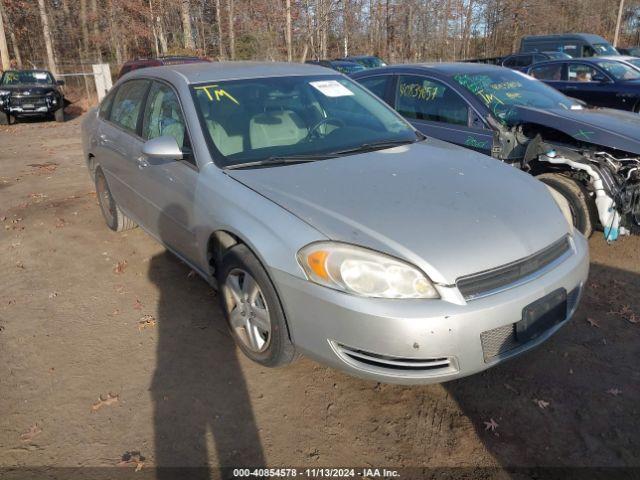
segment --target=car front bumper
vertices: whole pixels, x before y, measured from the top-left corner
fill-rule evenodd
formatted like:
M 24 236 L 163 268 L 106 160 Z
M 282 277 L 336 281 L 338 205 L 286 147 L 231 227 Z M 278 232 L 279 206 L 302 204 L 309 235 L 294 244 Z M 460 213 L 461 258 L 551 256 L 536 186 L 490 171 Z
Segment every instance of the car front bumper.
M 299 351 L 321 362 L 358 376 L 382 382 L 407 384 L 438 383 L 466 376 L 486 369 L 536 346 L 550 337 L 570 319 L 577 307 L 588 275 L 589 264 L 588 243 L 581 234 L 576 233 L 572 240 L 572 254 L 553 269 L 532 281 L 480 299 L 469 301 L 372 299 L 353 296 L 326 288 L 277 270 L 270 272 L 282 299 L 292 339 Z M 562 287 L 568 293 L 566 318 L 527 343 L 518 343 L 514 324 L 522 319 L 523 308 Z

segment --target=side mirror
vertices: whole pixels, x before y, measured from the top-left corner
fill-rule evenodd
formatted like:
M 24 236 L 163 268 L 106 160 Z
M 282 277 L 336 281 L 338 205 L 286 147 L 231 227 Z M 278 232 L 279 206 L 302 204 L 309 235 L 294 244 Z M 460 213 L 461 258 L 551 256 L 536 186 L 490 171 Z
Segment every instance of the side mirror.
M 61 86 L 65 84 L 65 81 L 63 80 L 57 80 L 56 83 L 57 85 Z
M 149 160 L 149 164 L 159 164 L 183 159 L 183 153 L 179 147 L 175 138 L 171 136 L 161 136 L 149 140 L 143 144 L 142 152 Z

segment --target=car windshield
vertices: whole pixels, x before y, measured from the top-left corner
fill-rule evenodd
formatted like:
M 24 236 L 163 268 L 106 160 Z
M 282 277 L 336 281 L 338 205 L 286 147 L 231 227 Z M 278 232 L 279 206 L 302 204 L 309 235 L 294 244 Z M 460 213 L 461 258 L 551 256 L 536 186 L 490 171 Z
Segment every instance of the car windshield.
M 634 80 L 640 78 L 640 72 L 634 68 L 621 62 L 613 61 L 600 61 L 596 64 L 603 69 L 617 80 Z
M 363 65 L 353 62 L 355 63 L 338 63 L 334 64 L 334 68 L 338 71 L 345 74 L 355 73 L 356 72 L 365 70 L 365 67 Z
M 617 51 L 614 47 L 607 43 L 600 43 L 596 44 L 593 44 L 593 47 L 597 55 L 603 56 L 604 55 L 618 55 Z
M 48 85 L 53 83 L 53 79 L 49 73 L 45 71 L 5 71 L 0 80 L 0 85 L 38 84 Z
M 360 57 L 362 58 L 357 58 L 353 60 L 359 63 L 365 67 L 368 68 L 375 68 L 379 67 L 386 66 L 386 63 L 379 58 L 377 57 Z
M 482 101 L 491 111 L 499 121 L 505 124 L 517 123 L 519 121 L 517 109 L 518 106 L 525 106 L 543 109 L 572 109 L 581 108 L 580 105 L 551 87 L 520 72 L 504 69 L 504 70 L 463 74 L 457 74 L 453 76 L 455 81 Z
M 220 159 L 221 166 L 230 166 L 278 158 L 308 156 L 334 155 L 376 144 L 411 143 L 421 138 L 412 127 L 384 103 L 349 79 L 334 75 L 261 78 L 197 84 L 192 86 L 192 93 L 201 123 L 214 157 Z

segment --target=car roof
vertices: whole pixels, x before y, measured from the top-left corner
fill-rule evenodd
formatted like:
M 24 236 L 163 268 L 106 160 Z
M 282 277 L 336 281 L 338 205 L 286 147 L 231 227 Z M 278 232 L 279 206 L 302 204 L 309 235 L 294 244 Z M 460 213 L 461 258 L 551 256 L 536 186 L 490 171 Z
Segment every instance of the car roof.
M 538 40 L 542 41 L 547 40 L 570 39 L 584 40 L 590 42 L 599 42 L 606 41 L 605 39 L 598 35 L 586 33 L 568 33 L 564 34 L 536 35 L 523 36 L 521 40 L 526 41 Z
M 181 64 L 141 69 L 132 71 L 126 75 L 126 79 L 154 76 L 175 82 L 183 82 L 189 84 L 194 84 L 204 82 L 259 78 L 264 77 L 278 77 L 304 75 L 325 75 L 329 74 L 340 75 L 336 71 L 322 66 L 310 64 L 279 62 L 259 62 L 229 61 L 231 62 L 195 63 Z
M 399 64 L 371 69 L 355 73 L 354 76 L 368 76 L 376 72 L 404 70 L 420 71 L 424 73 L 435 73 L 444 76 L 452 76 L 458 74 L 469 74 L 496 71 L 513 71 L 505 67 L 489 64 L 465 62 L 453 62 L 449 63 L 433 62 L 433 63 Z

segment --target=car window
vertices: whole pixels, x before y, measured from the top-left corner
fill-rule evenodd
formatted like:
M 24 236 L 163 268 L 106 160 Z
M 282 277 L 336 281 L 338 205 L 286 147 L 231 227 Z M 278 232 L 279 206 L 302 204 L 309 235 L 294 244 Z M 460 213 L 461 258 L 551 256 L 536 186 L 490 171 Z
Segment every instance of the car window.
M 467 103 L 452 89 L 441 82 L 419 76 L 400 76 L 396 90 L 396 109 L 400 114 L 409 119 L 425 120 L 460 125 L 468 125 L 469 112 Z
M 147 140 L 163 136 L 170 136 L 176 139 L 176 141 L 181 149 L 185 146 L 185 123 L 179 101 L 176 94 L 172 88 L 165 84 L 158 82 L 154 82 L 150 90 L 144 115 L 142 137 Z
M 384 99 L 386 91 L 388 85 L 391 78 L 391 75 L 379 75 L 371 77 L 362 79 L 358 79 L 359 84 L 360 83 L 373 93 L 379 97 Z
M 597 69 L 589 65 L 585 64 L 569 64 L 567 73 L 568 77 L 568 81 L 575 82 L 593 82 L 597 81 L 598 76 L 602 77 L 602 74 L 599 73 Z
M 132 132 L 136 132 L 139 115 L 149 83 L 147 80 L 132 80 L 121 85 L 116 93 L 110 115 L 110 120 L 114 123 Z
M 382 101 L 351 80 L 341 75 L 315 75 L 256 78 L 197 84 L 191 87 L 200 122 L 210 148 L 214 147 L 213 154 L 223 166 L 235 166 L 272 157 L 331 154 L 378 142 L 412 142 L 418 139 L 415 130 Z
M 99 117 L 104 119 L 108 118 L 109 112 L 115 96 L 115 91 L 111 91 L 102 101 L 99 107 Z
M 535 78 L 541 80 L 554 81 L 558 81 L 562 80 L 562 70 L 563 64 L 559 63 L 557 64 L 553 64 L 540 66 L 532 68 L 529 72 L 530 75 Z
M 640 78 L 640 72 L 634 68 L 628 65 L 621 62 L 613 61 L 598 61 L 597 63 L 599 67 L 603 69 L 617 80 L 635 80 Z
M 515 67 L 524 67 L 528 66 L 533 62 L 532 57 L 531 55 L 522 55 L 517 57 L 516 63 Z
M 574 43 L 569 43 L 571 44 L 563 44 L 562 47 L 562 51 L 572 57 L 579 57 L 580 55 L 580 50 L 579 45 L 578 45 Z
M 511 56 L 513 57 L 509 57 L 503 61 L 503 66 L 511 68 L 512 67 L 516 66 L 517 60 L 518 58 L 515 56 Z

